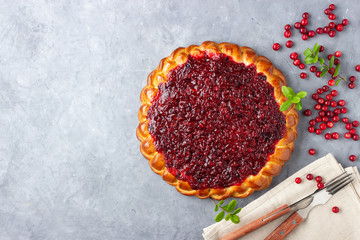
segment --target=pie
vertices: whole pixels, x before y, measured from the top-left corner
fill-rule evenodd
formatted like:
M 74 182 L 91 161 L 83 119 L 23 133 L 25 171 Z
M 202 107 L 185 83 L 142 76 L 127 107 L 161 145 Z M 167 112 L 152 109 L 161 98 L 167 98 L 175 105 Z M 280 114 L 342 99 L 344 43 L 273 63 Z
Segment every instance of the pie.
M 176 187 L 179 192 L 186 195 L 195 195 L 200 198 L 210 197 L 219 200 L 229 197 L 247 197 L 256 190 L 262 190 L 270 184 L 273 176 L 279 174 L 284 163 L 290 158 L 297 135 L 298 114 L 293 106 L 283 113 L 279 109 L 280 105 L 287 100 L 280 88 L 287 85 L 285 77 L 267 58 L 257 55 L 253 49 L 230 43 L 217 43 L 206 41 L 199 46 L 193 45 L 186 48 L 178 48 L 168 57 L 162 59 L 158 67 L 148 76 L 147 84 L 140 93 L 141 106 L 138 114 L 139 124 L 136 133 L 141 143 L 140 150 L 154 172 L 160 175 L 168 183 Z

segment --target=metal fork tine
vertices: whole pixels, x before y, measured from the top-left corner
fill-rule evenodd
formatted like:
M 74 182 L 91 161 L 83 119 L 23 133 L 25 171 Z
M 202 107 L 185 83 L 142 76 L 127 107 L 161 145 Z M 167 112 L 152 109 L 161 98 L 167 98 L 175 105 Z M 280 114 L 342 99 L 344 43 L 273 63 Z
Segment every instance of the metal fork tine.
M 336 188 L 331 191 L 330 194 L 334 195 L 335 194 L 349 184 L 354 180 L 351 178 L 349 179 L 341 185 L 340 185 Z
M 326 183 L 325 182 L 325 186 L 328 186 L 337 180 L 341 178 L 345 175 L 347 175 L 346 171 L 345 173 L 344 171 L 343 173 L 335 177 Z
M 344 182 L 348 179 L 349 179 L 349 178 L 351 174 L 348 174 L 339 179 L 327 186 L 326 187 L 328 191 L 333 191 L 331 190 L 335 188 Z

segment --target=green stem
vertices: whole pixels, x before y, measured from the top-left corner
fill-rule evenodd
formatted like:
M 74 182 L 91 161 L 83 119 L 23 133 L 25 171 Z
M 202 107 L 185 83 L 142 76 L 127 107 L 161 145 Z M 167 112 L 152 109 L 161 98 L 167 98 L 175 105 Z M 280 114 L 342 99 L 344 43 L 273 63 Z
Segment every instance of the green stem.
M 211 197 L 209 199 L 216 205 L 218 205 L 219 208 L 228 213 L 230 214 L 232 213 L 228 211 L 223 208 L 219 205 L 217 204 L 216 203 Z
M 339 73 L 337 76 L 342 80 L 347 81 L 346 78 L 341 77 Z M 326 66 L 328 70 L 330 69 L 328 65 L 324 63 L 322 64 Z M 312 55 L 315 59 L 315 55 L 313 54 Z M 320 66 L 321 66 L 321 65 L 320 64 Z

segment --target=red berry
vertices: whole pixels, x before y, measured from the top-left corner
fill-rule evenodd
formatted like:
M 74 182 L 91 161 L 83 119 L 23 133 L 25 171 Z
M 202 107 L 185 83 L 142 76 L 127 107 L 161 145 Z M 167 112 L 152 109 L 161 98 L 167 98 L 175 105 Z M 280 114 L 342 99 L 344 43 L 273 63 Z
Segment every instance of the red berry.
M 321 182 L 317 184 L 317 186 L 320 190 L 321 189 L 324 187 L 324 183 Z
M 325 33 L 329 33 L 330 29 L 330 27 L 326 26 L 323 28 L 323 32 Z
M 306 34 L 307 32 L 307 28 L 303 27 L 301 27 L 299 31 L 300 31 L 301 34 Z
M 285 45 L 286 45 L 287 48 L 291 48 L 293 45 L 293 41 L 289 40 L 290 41 L 287 41 Z
M 348 131 L 349 130 L 353 128 L 353 127 L 352 123 L 347 123 L 345 127 Z
M 340 64 L 340 59 L 334 59 L 334 64 L 336 65 Z
M 327 57 L 329 61 L 330 61 L 333 56 L 332 54 L 329 54 Z
M 316 125 L 316 121 L 314 119 L 310 119 L 312 120 L 309 120 L 309 125 L 312 126 Z
M 322 118 L 320 117 L 316 117 L 315 120 L 317 122 L 321 122 L 322 120 Z
M 332 29 L 334 29 L 336 26 L 337 25 L 333 22 L 331 22 L 327 25 Z
M 353 128 L 349 130 L 349 133 L 353 135 L 356 134 L 356 129 Z
M 335 84 L 335 80 L 331 79 L 328 81 L 328 85 L 330 86 L 334 86 Z
M 358 141 L 359 139 L 359 135 L 356 134 L 355 133 L 352 137 L 354 141 Z
M 323 111 L 327 111 L 328 109 L 329 108 L 325 105 L 326 106 L 322 106 L 321 109 Z
M 334 57 L 339 57 L 337 58 L 341 57 L 342 53 L 340 51 L 336 51 L 334 55 L 336 56 Z
M 315 155 L 316 154 L 316 150 L 314 149 L 309 149 L 309 154 L 311 155 Z
M 325 115 L 325 111 L 319 111 L 318 115 L 321 117 L 324 117 Z
M 330 111 L 327 111 L 326 114 L 327 117 L 332 118 L 334 115 L 334 113 Z
M 322 130 L 318 129 L 316 129 L 315 132 L 315 134 L 320 135 L 322 134 Z
M 309 13 L 305 12 L 302 14 L 303 19 L 304 18 L 309 18 Z
M 302 179 L 298 177 L 295 179 L 295 183 L 300 184 L 302 181 Z
M 335 10 L 335 5 L 334 4 L 330 4 L 329 7 L 330 10 Z
M 321 75 L 321 71 L 317 71 L 316 73 L 316 77 L 318 77 L 318 79 Z
M 330 133 L 326 133 L 324 137 L 325 137 L 326 140 L 330 140 L 331 138 L 331 134 Z
M 342 25 L 345 26 L 349 24 L 349 23 L 348 19 L 343 19 L 342 21 Z
M 334 107 L 334 108 L 338 106 L 336 105 L 338 105 L 336 101 L 331 101 L 330 105 L 332 106 L 330 107 Z
M 342 113 L 341 112 L 340 108 L 336 108 L 335 110 L 334 108 L 334 113 L 338 115 Z
M 342 24 L 338 24 L 336 27 L 336 30 L 340 32 L 343 31 L 344 27 Z
M 299 68 L 302 69 L 306 68 L 305 67 L 305 64 L 301 63 L 300 65 L 299 63 Z
M 322 89 L 324 92 L 328 92 L 330 88 L 326 85 L 324 85 L 323 87 L 322 85 Z
M 308 38 L 308 35 L 304 34 L 303 33 L 302 38 L 305 42 Z
M 300 75 L 301 78 L 303 79 L 307 77 L 307 74 L 304 72 L 303 71 Z
M 337 139 L 341 136 L 336 132 L 335 132 L 333 133 L 332 134 L 332 138 L 336 140 Z
M 356 156 L 354 155 L 350 155 L 349 158 L 350 161 L 354 162 L 356 160 Z
M 356 65 L 355 68 L 356 71 L 359 72 L 360 72 L 360 65 Z
M 329 74 L 333 74 L 335 71 L 335 69 L 333 68 L 329 69 L 328 72 Z
M 307 174 L 306 178 L 309 180 L 312 180 L 313 179 L 313 175 L 311 174 Z
M 291 37 L 291 31 L 288 31 L 288 30 L 284 32 L 284 37 L 288 38 Z
M 315 36 L 315 31 L 311 30 L 308 32 L 308 36 L 311 38 Z
M 329 118 L 325 116 L 323 118 L 322 116 L 322 121 L 326 123 L 329 121 Z
M 349 79 L 350 82 L 355 82 L 356 81 L 356 77 L 354 76 L 350 76 Z
M 332 13 L 328 15 L 328 18 L 331 20 L 335 20 L 336 19 L 336 15 Z
M 312 114 L 312 113 L 310 109 L 307 109 L 304 111 L 304 115 L 307 116 L 313 115 Z
M 351 138 L 351 134 L 348 132 L 344 134 L 344 136 L 345 138 L 350 139 Z
M 334 213 L 338 213 L 339 212 L 339 208 L 335 206 L 332 208 L 332 210 Z
M 347 114 L 347 108 L 343 107 L 342 109 L 341 107 L 341 113 L 345 114 L 346 112 Z
M 325 123 L 321 123 L 319 126 L 320 129 L 322 130 L 326 130 L 327 127 Z
M 319 99 L 319 95 L 316 93 L 315 92 L 312 96 L 312 99 L 316 100 Z
M 301 23 L 302 26 L 307 26 L 308 24 L 308 19 L 307 18 L 303 18 L 300 23 Z
M 323 89 L 319 88 L 318 90 L 317 88 L 317 93 L 320 94 L 324 93 L 323 92 Z
M 333 122 L 339 122 L 340 118 L 338 115 L 335 115 L 332 119 Z
M 324 10 L 324 13 L 327 15 L 329 15 L 331 12 L 332 11 L 328 8 Z
M 311 133 L 313 133 L 315 131 L 314 127 L 310 127 L 312 126 L 308 127 L 308 131 Z
M 316 72 L 317 71 L 317 67 L 315 66 L 311 66 L 310 68 L 310 72 Z
M 273 45 L 273 49 L 274 51 L 278 51 L 280 48 L 281 47 L 279 43 L 274 43 Z
M 322 106 L 320 104 L 316 104 L 314 107 L 315 110 L 320 110 Z
M 296 22 L 294 25 L 295 30 L 296 29 L 299 29 L 301 26 L 300 22 Z
M 346 117 L 345 116 L 342 120 L 342 122 L 346 124 L 347 123 L 349 122 L 349 119 Z
M 324 50 L 324 46 L 321 45 L 319 51 L 319 52 L 323 52 Z
M 338 94 L 337 90 L 332 90 L 331 93 L 331 95 L 335 96 L 339 95 Z
M 316 29 L 316 31 L 318 34 L 322 34 L 323 33 L 323 29 L 320 27 Z
M 315 178 L 316 182 L 322 182 L 322 177 L 320 176 L 318 176 Z
M 331 101 L 327 100 L 325 102 L 324 100 L 324 105 L 329 106 L 330 106 L 330 102 Z
M 335 37 L 336 36 L 336 32 L 334 30 L 330 30 L 328 34 L 330 37 Z
M 294 52 L 290 54 L 290 59 L 295 60 L 298 58 L 298 54 L 295 52 Z
M 353 126 L 354 127 L 358 127 L 359 126 L 359 122 L 358 121 L 354 121 L 352 122 Z
M 353 84 L 352 82 L 348 84 L 348 86 L 350 89 L 354 89 L 356 87 L 354 83 Z
M 284 27 L 285 30 L 291 30 L 291 25 L 290 24 L 286 24 Z
M 330 128 L 334 127 L 334 123 L 330 121 L 328 121 L 326 125 L 327 125 L 328 128 Z
M 339 100 L 338 104 L 340 105 L 338 106 L 345 106 L 346 103 L 345 100 Z
M 295 59 L 293 62 L 294 65 L 297 66 L 301 63 L 299 59 Z

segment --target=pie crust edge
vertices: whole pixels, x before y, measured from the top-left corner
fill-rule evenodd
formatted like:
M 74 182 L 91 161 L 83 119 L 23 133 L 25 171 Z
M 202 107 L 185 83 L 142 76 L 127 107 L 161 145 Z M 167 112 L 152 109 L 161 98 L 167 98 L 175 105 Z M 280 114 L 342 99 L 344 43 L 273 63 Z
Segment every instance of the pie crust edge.
M 267 80 L 274 88 L 274 93 L 275 99 L 279 106 L 287 100 L 281 90 L 281 86 L 286 86 L 286 79 L 282 72 L 274 67 L 272 63 L 267 58 L 262 56 L 258 56 L 254 50 L 248 47 L 241 47 L 236 44 L 224 42 L 219 44 L 209 41 L 205 41 L 200 46 L 194 45 L 185 48 L 181 47 L 173 51 L 170 56 L 162 59 L 158 67 L 150 73 L 147 79 L 147 85 L 141 90 L 140 99 L 142 104 L 138 113 L 139 124 L 136 130 L 136 135 L 140 142 L 140 150 L 144 157 L 149 160 L 149 164 L 152 170 L 161 176 L 169 184 L 174 186 L 181 193 L 188 196 L 195 195 L 199 198 L 205 198 L 212 197 L 213 199 L 220 200 L 230 197 L 244 198 L 250 195 L 255 191 L 265 189 L 272 182 L 272 177 L 279 174 L 284 163 L 289 160 L 294 147 L 294 142 L 297 137 L 297 126 L 299 116 L 293 104 L 288 110 L 283 113 L 286 115 L 286 126 L 287 130 L 284 136 L 275 146 L 275 152 L 269 156 L 268 160 L 264 166 L 256 176 L 251 175 L 246 178 L 241 185 L 218 189 L 209 189 L 193 190 L 187 182 L 179 180 L 168 171 L 166 167 L 163 155 L 155 150 L 152 138 L 148 130 L 148 125 L 147 112 L 153 99 L 156 95 L 158 90 L 158 85 L 167 81 L 167 76 L 168 72 L 177 66 L 186 62 L 189 55 L 197 55 L 204 51 L 210 53 L 222 53 L 232 57 L 233 60 L 239 63 L 245 63 L 245 65 L 255 64 L 257 68 L 257 72 L 260 72 L 267 76 Z

